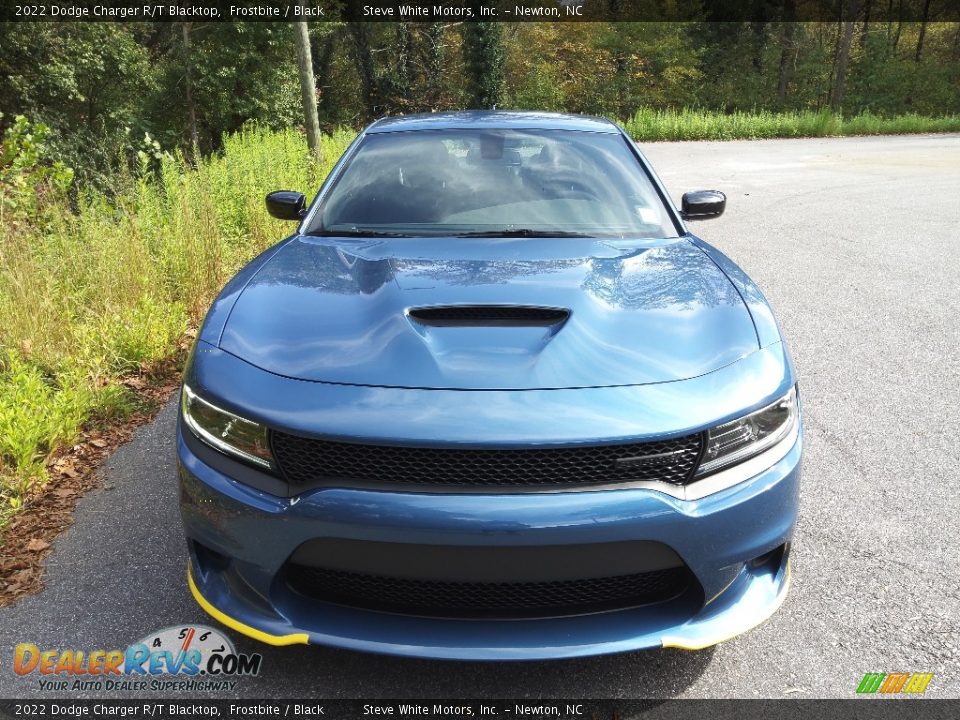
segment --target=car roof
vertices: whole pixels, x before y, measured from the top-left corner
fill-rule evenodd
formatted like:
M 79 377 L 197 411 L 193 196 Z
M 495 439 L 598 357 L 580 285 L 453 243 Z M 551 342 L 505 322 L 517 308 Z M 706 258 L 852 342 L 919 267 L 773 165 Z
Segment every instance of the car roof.
M 501 129 L 532 129 L 571 130 L 608 133 L 620 133 L 619 128 L 612 122 L 604 118 L 560 113 L 507 111 L 492 110 L 488 111 L 465 111 L 426 113 L 387 117 L 377 120 L 366 129 L 366 133 L 380 133 L 423 130 L 494 128 Z

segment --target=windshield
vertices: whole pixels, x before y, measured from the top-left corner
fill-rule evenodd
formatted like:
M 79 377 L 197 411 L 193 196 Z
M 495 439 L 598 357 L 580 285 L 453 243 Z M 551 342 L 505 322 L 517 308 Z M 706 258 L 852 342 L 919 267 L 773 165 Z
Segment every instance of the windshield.
M 668 238 L 678 234 L 656 190 L 623 138 L 618 134 L 551 130 L 461 129 L 368 134 L 335 182 L 311 224 L 310 234 L 410 236 L 564 236 Z

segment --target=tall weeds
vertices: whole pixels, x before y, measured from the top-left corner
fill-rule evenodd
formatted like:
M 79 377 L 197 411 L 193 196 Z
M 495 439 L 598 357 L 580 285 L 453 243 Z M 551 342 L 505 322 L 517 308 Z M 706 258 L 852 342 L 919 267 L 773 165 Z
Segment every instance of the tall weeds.
M 130 405 L 118 378 L 143 366 L 172 356 L 189 326 L 198 324 L 215 294 L 241 265 L 290 231 L 291 226 L 267 216 L 262 197 L 273 189 L 315 190 L 355 133 L 345 130 L 324 138 L 325 164 L 310 159 L 302 136 L 294 130 L 272 132 L 253 128 L 227 138 L 222 154 L 191 166 L 181 157 L 165 157 L 153 171 L 117 178 L 117 190 L 110 198 L 97 194 L 82 196 L 74 212 L 63 202 L 47 205 L 34 223 L 2 223 L 0 242 L 0 524 L 46 476 L 45 460 L 58 445 L 73 442 L 83 424 L 100 416 L 126 412 Z
M 644 108 L 639 110 L 622 125 L 637 141 L 682 140 L 720 140 L 833 136 L 846 135 L 893 134 L 960 131 L 960 116 L 933 118 L 910 114 L 893 117 L 883 117 L 867 113 L 846 117 L 827 111 L 805 111 L 776 113 L 767 111 L 724 113 L 697 109 L 663 110 Z

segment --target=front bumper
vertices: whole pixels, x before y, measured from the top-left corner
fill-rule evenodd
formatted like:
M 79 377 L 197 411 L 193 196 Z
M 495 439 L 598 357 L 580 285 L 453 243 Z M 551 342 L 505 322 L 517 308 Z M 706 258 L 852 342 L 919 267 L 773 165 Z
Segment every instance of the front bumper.
M 241 484 L 198 458 L 178 427 L 177 449 L 182 514 L 190 551 L 189 584 L 198 603 L 215 618 L 238 631 L 272 644 L 310 643 L 407 656 L 472 660 L 563 658 L 662 647 L 698 649 L 726 640 L 764 622 L 782 603 L 789 585 L 789 547 L 798 509 L 802 435 L 782 459 L 739 485 L 696 500 L 682 500 L 650 489 L 518 494 L 436 494 L 327 488 L 286 499 Z M 384 542 L 459 545 L 561 545 L 639 541 L 661 542 L 674 550 L 691 570 L 703 592 L 698 596 L 637 608 L 566 617 L 500 620 L 417 617 L 317 603 L 291 591 L 283 580 L 283 565 L 299 546 L 318 537 Z

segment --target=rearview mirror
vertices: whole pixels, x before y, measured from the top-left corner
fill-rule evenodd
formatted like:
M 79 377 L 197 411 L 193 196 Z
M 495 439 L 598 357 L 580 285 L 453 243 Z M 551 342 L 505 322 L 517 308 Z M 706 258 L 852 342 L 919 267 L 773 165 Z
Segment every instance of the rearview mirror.
M 305 196 L 300 192 L 284 190 L 270 192 L 265 198 L 267 209 L 270 215 L 276 218 L 284 220 L 301 220 L 305 213 Z
M 726 197 L 723 192 L 715 190 L 699 190 L 685 193 L 682 197 L 682 216 L 688 220 L 708 219 L 720 216 L 725 210 Z

